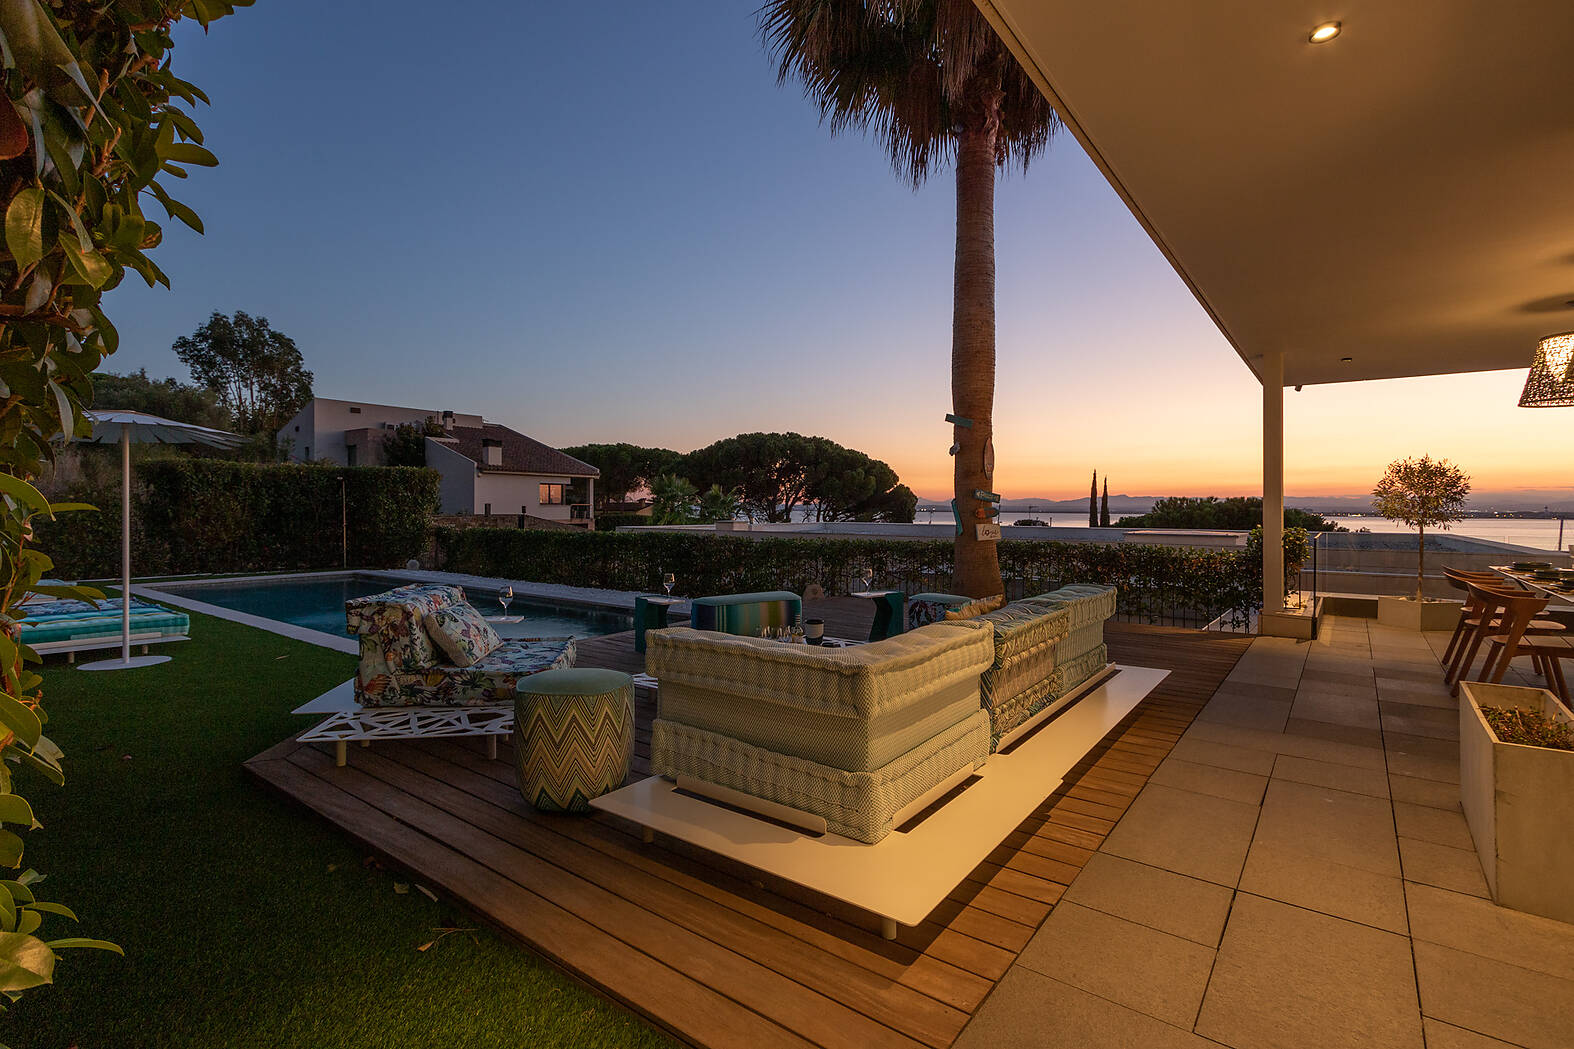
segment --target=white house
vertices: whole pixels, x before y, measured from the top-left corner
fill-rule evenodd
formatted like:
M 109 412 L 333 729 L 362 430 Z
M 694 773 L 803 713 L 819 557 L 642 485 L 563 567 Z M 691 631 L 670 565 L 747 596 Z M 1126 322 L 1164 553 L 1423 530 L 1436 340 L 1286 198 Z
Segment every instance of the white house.
M 329 461 L 348 466 L 382 465 L 382 443 L 398 425 L 434 423 L 441 427 L 441 434 L 426 437 L 426 464 L 440 473 L 440 513 L 509 516 L 522 514 L 592 527 L 594 487 L 598 469 L 516 431 L 476 415 L 315 398 L 283 426 L 277 439 L 291 461 L 304 462 Z M 585 503 L 568 503 L 570 486 L 581 479 L 586 482 Z

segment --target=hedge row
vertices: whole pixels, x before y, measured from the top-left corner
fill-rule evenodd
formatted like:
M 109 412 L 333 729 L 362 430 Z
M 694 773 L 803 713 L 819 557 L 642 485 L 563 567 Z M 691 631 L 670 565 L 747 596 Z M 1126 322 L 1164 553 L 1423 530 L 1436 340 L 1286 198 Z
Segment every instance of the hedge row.
M 346 540 L 350 567 L 396 568 L 423 551 L 429 518 L 438 506 L 438 474 L 426 468 L 336 468 L 291 464 L 253 464 L 204 459 L 152 461 L 135 468 L 133 483 L 133 570 L 139 575 L 182 574 L 337 568 L 342 564 L 342 542 Z M 120 573 L 120 488 L 118 482 L 104 490 L 55 496 L 93 503 L 98 511 L 65 514 L 40 529 L 39 545 L 55 562 L 55 574 L 68 578 L 103 578 Z
M 575 533 L 437 529 L 438 567 L 457 572 L 589 587 L 657 592 L 664 571 L 677 575 L 677 594 L 702 595 L 784 589 L 800 592 L 815 582 L 831 593 L 847 593 L 865 566 L 874 569 L 874 586 L 914 592 L 952 590 L 953 543 L 945 540 L 879 540 L 844 538 L 751 538 L 710 534 L 598 532 Z M 1076 543 L 1048 540 L 1003 540 L 998 548 L 1008 596 L 1019 597 L 1076 582 L 1110 584 L 1119 587 L 1119 614 L 1142 621 L 1202 625 L 1222 615 L 1242 623 L 1261 598 L 1261 560 L 1244 552 L 1127 544 Z

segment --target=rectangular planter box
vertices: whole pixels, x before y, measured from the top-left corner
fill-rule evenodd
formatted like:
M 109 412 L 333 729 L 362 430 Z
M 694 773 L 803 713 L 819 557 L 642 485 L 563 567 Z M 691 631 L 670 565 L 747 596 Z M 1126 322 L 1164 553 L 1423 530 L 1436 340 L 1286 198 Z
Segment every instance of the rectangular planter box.
M 1464 681 L 1460 706 L 1460 758 L 1461 802 L 1493 899 L 1500 905 L 1574 924 L 1574 756 L 1574 752 L 1500 742 L 1480 712 L 1481 706 L 1516 707 L 1537 711 L 1556 721 L 1574 723 L 1574 714 L 1545 689 Z

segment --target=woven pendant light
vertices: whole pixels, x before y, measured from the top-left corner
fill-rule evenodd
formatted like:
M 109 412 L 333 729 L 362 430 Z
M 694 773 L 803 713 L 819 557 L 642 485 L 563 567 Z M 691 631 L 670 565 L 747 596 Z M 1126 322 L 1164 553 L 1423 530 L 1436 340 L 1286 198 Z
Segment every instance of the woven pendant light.
M 1574 406 L 1574 331 L 1544 337 L 1538 344 L 1528 377 L 1519 402 L 1520 407 L 1547 407 Z

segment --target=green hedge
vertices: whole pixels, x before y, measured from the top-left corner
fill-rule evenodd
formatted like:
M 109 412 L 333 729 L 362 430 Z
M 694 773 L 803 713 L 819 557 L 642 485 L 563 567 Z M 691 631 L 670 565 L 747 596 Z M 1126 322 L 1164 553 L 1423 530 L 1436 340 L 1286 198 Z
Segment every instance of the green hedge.
M 337 568 L 341 565 L 341 540 L 347 520 L 348 562 L 351 567 L 398 568 L 425 548 L 429 517 L 438 506 L 438 474 L 430 469 L 373 467 L 343 468 L 290 464 L 249 464 L 210 459 L 157 460 L 135 467 L 133 482 L 133 570 L 139 575 L 212 573 Z M 99 511 L 67 514 L 41 528 L 39 546 L 55 560 L 55 574 L 68 578 L 104 578 L 119 574 L 120 492 L 118 483 L 103 490 L 55 496 L 93 503 Z
M 828 538 L 751 538 L 709 534 L 653 533 L 566 533 L 477 528 L 465 530 L 437 529 L 438 566 L 450 571 L 607 589 L 659 591 L 662 572 L 673 571 L 680 595 L 703 595 L 786 589 L 798 592 L 816 582 L 832 593 L 848 593 L 862 568 L 873 567 L 875 587 L 901 589 L 908 593 L 952 590 L 953 543 L 947 540 L 883 540 Z M 1074 582 L 1112 584 L 1119 588 L 1119 614 L 1140 621 L 1201 625 L 1226 614 L 1239 624 L 1261 600 L 1261 560 L 1245 553 L 1130 544 L 1075 543 L 1049 540 L 1006 540 L 999 543 L 1000 563 L 1010 598 L 1041 592 Z

